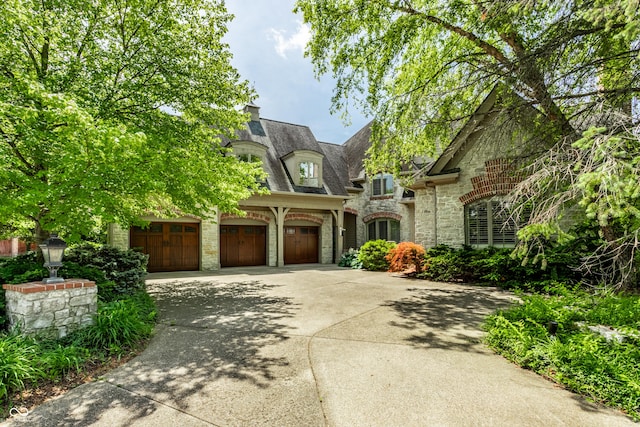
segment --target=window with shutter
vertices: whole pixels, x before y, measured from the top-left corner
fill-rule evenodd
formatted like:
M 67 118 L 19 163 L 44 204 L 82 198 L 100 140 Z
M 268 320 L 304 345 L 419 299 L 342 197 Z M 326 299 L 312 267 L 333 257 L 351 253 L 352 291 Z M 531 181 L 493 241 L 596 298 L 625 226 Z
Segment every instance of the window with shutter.
M 470 205 L 465 208 L 466 236 L 467 244 L 474 246 L 486 246 L 511 247 L 515 245 L 517 241 L 516 235 L 519 225 L 526 223 L 526 217 L 518 224 L 512 219 L 510 213 L 500 200 L 483 200 Z
M 487 207 L 485 202 L 467 206 L 467 224 L 468 244 L 473 245 L 488 245 L 489 243 L 488 233 L 489 227 Z

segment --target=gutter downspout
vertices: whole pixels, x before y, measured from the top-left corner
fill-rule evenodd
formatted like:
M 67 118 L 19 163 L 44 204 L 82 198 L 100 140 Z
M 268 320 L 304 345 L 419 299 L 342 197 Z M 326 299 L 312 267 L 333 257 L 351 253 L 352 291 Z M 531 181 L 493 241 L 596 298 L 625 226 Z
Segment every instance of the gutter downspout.
M 434 217 L 433 225 L 434 229 L 433 228 L 434 235 L 434 246 L 438 246 L 438 219 L 437 198 L 437 185 L 434 185 L 433 201 L 434 209 L 433 207 Z

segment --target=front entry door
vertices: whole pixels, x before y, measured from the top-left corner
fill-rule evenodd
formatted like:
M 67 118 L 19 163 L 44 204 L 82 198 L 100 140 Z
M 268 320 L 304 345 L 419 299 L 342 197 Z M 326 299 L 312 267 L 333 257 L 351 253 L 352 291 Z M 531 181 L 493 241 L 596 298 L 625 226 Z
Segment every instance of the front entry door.
M 319 227 L 295 226 L 284 226 L 285 235 L 284 250 L 284 260 L 285 264 L 314 263 L 318 263 Z

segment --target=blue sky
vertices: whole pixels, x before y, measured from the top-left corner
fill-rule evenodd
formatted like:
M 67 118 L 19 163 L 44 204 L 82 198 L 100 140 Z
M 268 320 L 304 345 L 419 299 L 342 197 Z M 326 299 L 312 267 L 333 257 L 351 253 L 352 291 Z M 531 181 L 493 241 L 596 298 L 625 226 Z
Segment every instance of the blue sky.
M 302 18 L 292 12 L 296 0 L 226 0 L 227 9 L 236 16 L 230 24 L 225 40 L 229 45 L 234 56 L 232 63 L 244 78 L 250 82 L 260 97 L 254 101 L 260 108 L 261 117 L 309 126 L 318 140 L 341 144 L 366 124 L 369 120 L 361 116 L 358 111 L 351 111 L 351 126 L 345 126 L 338 113 L 330 115 L 330 106 L 334 83 L 330 76 L 324 76 L 319 82 L 314 76 L 313 68 L 309 59 L 303 57 L 303 50 L 309 36 L 308 30 L 302 23 Z

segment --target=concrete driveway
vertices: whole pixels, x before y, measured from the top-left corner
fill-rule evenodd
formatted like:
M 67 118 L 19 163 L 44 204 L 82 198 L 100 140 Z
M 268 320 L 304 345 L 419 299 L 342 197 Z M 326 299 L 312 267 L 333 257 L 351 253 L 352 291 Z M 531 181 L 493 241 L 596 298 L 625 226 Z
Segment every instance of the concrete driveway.
M 481 342 L 480 322 L 485 315 L 510 303 L 511 294 L 493 289 L 402 279 L 385 274 L 314 265 L 289 268 L 226 269 L 221 273 L 150 274 L 148 286 L 160 309 L 160 325 L 148 349 L 129 363 L 109 373 L 102 381 L 86 384 L 53 401 L 43 404 L 25 418 L 13 418 L 6 425 L 57 426 L 295 426 L 617 426 L 637 425 L 617 411 L 598 406 L 512 364 L 488 350 Z

